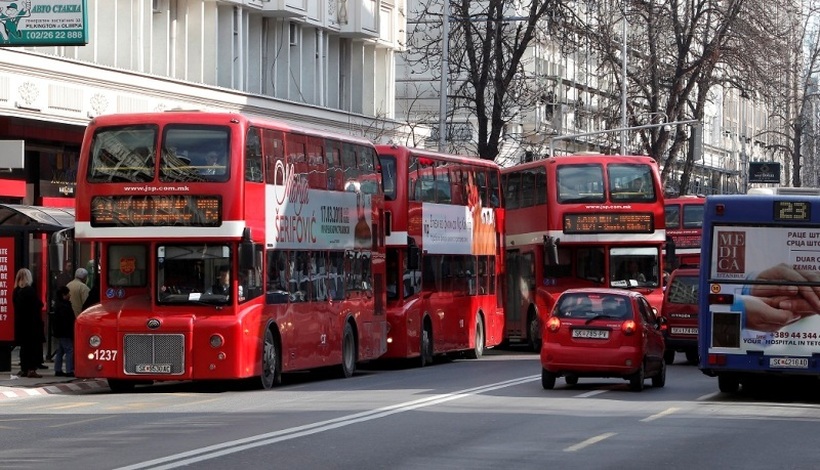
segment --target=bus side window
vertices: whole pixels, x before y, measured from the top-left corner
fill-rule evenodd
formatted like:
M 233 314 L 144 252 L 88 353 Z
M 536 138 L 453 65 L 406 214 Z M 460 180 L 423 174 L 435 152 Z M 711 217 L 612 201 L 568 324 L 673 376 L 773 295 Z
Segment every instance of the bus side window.
M 270 184 L 284 185 L 284 176 L 282 172 L 284 163 L 284 148 L 283 133 L 266 129 L 263 132 L 263 149 L 265 157 L 265 170 L 266 182 Z M 279 171 L 277 174 L 277 163 L 279 166 Z
M 245 157 L 245 180 L 252 182 L 263 182 L 262 163 L 262 149 L 260 133 L 258 128 L 253 127 L 248 130 L 246 138 Z

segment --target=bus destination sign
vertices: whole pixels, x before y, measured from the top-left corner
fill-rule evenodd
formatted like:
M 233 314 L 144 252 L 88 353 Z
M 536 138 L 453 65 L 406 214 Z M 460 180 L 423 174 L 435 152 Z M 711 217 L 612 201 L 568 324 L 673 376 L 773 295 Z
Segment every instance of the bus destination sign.
M 98 196 L 93 198 L 91 202 L 91 226 L 96 227 L 182 226 L 216 227 L 221 225 L 221 198 L 217 196 L 195 195 L 180 195 L 166 196 L 146 195 L 144 196 Z
M 611 213 L 589 214 L 575 213 L 577 214 L 565 214 L 563 221 L 563 229 L 566 234 L 611 233 L 651 233 L 654 231 L 653 222 L 653 217 L 651 213 Z

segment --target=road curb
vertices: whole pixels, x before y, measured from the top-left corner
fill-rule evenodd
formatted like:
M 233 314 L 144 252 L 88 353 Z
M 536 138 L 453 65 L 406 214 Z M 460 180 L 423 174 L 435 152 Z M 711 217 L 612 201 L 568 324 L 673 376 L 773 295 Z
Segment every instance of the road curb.
M 5 399 L 22 398 L 47 395 L 91 390 L 108 388 L 106 380 L 93 379 L 74 382 L 70 382 L 55 384 L 46 384 L 36 387 L 16 387 L 0 386 L 0 400 Z

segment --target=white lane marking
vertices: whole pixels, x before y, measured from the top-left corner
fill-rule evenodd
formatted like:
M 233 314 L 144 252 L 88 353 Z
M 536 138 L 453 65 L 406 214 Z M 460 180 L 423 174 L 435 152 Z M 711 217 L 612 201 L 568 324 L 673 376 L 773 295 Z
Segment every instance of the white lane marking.
M 452 393 L 436 395 L 429 397 L 319 422 L 217 444 L 120 468 L 117 470 L 134 470 L 151 468 L 157 470 L 176 468 L 243 451 L 247 449 L 255 448 L 339 428 L 362 422 L 378 419 L 392 415 L 468 397 L 482 393 L 535 381 L 540 379 L 540 375 L 534 375 L 468 389 Z
M 680 409 L 675 407 L 670 407 L 670 408 L 640 420 L 642 422 L 649 422 L 671 414 L 674 413 Z
M 603 390 L 595 390 L 583 393 L 575 396 L 575 398 L 586 398 L 601 394 L 609 391 L 611 390 L 605 389 Z
M 719 392 L 714 392 L 709 394 L 703 395 L 697 398 L 696 401 L 705 401 L 710 400 L 723 393 L 718 391 Z
M 574 445 L 568 447 L 564 449 L 564 452 L 574 452 L 601 441 L 616 435 L 618 433 L 610 432 L 608 433 L 604 433 L 593 437 Z

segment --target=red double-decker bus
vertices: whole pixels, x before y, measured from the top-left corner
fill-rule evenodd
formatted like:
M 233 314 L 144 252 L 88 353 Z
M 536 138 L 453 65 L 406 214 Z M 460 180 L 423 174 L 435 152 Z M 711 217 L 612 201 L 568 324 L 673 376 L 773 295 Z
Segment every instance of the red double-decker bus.
M 526 342 L 535 350 L 540 348 L 541 319 L 551 308 L 556 297 L 566 289 L 581 287 L 614 287 L 640 290 L 659 311 L 662 301 L 663 262 L 661 254 L 666 238 L 664 226 L 664 202 L 657 162 L 646 156 L 571 155 L 553 157 L 502 169 L 506 213 L 506 228 L 506 338 L 511 342 Z
M 502 342 L 504 318 L 501 286 L 503 269 L 503 236 L 504 216 L 501 200 L 499 167 L 492 162 L 474 158 L 444 154 L 406 147 L 382 145 L 377 147 L 381 164 L 388 226 L 387 247 L 387 314 L 389 323 L 388 348 L 385 358 L 417 358 L 422 366 L 431 363 L 436 355 L 462 351 L 472 358 L 480 358 L 485 350 Z
M 128 390 L 141 381 L 260 378 L 262 388 L 274 387 L 285 372 L 330 366 L 346 377 L 353 375 L 357 362 L 379 358 L 386 350 L 385 282 L 383 200 L 375 146 L 364 140 L 292 127 L 287 124 L 230 113 L 170 112 L 97 117 L 89 124 L 82 147 L 76 203 L 76 239 L 96 242 L 100 247 L 101 303 L 81 313 L 75 325 L 76 376 L 107 378 L 113 391 Z
M 675 248 L 674 265 L 670 266 L 670 270 L 682 266 L 699 266 L 702 238 L 702 229 L 704 214 L 705 197 L 690 195 L 665 199 L 665 222 L 667 234 L 674 243 Z

